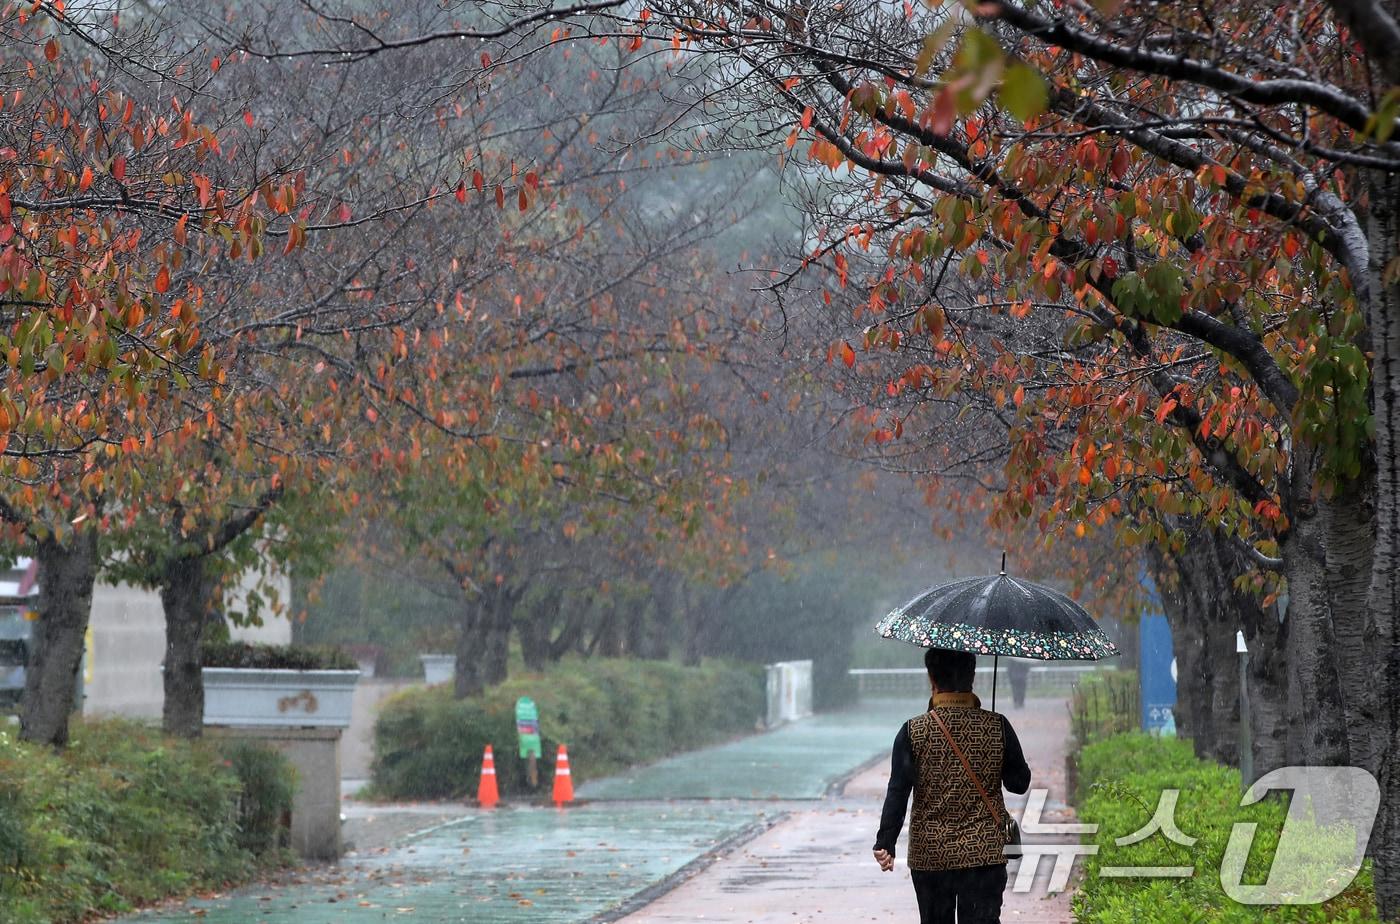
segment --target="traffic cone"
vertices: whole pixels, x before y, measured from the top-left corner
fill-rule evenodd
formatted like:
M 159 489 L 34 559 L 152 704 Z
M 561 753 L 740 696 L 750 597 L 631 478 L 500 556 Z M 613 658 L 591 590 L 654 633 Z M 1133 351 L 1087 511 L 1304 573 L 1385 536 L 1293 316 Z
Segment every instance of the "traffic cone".
M 560 744 L 558 748 L 553 785 L 553 800 L 556 805 L 562 808 L 564 804 L 573 801 L 574 794 L 567 750 L 565 744 Z
M 493 808 L 499 803 L 499 797 L 492 746 L 488 744 L 485 748 L 477 797 L 479 805 L 483 808 Z

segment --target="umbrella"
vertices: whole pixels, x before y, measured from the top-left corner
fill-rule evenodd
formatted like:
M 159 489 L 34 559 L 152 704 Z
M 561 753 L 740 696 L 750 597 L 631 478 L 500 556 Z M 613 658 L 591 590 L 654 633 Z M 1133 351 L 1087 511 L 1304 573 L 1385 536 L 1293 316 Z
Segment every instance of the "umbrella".
M 933 647 L 994 656 L 993 709 L 995 705 L 996 659 L 1001 656 L 1045 660 L 1095 660 L 1119 655 L 1119 651 L 1085 610 L 1067 596 L 1044 585 L 1006 575 L 1004 557 L 1002 571 L 996 575 L 960 579 L 930 588 L 884 617 L 875 628 L 879 635 L 924 647 Z

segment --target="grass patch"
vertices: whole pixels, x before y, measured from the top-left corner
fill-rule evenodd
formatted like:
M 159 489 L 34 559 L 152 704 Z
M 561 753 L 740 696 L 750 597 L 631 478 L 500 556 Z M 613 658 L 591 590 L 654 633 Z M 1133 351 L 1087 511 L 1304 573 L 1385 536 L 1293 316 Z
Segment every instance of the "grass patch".
M 1084 747 L 1079 756 L 1078 813 L 1081 821 L 1100 825 L 1092 841 L 1100 846 L 1096 856 L 1083 858 L 1085 878 L 1074 899 L 1075 920 L 1083 924 L 1309 924 L 1325 922 L 1377 922 L 1370 868 L 1365 866 L 1346 890 L 1325 904 L 1288 906 L 1242 905 L 1225 894 L 1219 872 L 1233 826 L 1240 822 L 1257 824 L 1242 882 L 1261 885 L 1269 875 L 1288 805 L 1285 797 L 1241 807 L 1241 779 L 1237 770 L 1195 758 L 1189 741 L 1132 733 L 1110 737 Z M 1339 836 L 1335 831 L 1312 827 L 1303 842 L 1303 851 L 1279 869 L 1299 882 L 1316 880 Z M 1114 840 L 1140 831 L 1154 815 L 1163 789 L 1180 790 L 1174 816 L 1179 831 L 1198 840 L 1190 847 L 1175 843 L 1159 832 L 1135 844 L 1119 847 Z M 1185 879 L 1103 878 L 1098 873 L 1104 867 L 1191 866 L 1196 873 Z

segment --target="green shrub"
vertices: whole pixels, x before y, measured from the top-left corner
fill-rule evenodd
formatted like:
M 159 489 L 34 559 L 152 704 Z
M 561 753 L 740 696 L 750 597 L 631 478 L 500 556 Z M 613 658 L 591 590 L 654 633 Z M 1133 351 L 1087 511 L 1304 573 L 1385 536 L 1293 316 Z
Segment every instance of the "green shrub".
M 1074 686 L 1070 700 L 1071 733 L 1076 748 L 1138 727 L 1140 716 L 1140 692 L 1137 672 L 1126 670 L 1100 670 L 1082 677 Z
M 1245 870 L 1245 883 L 1260 883 L 1268 876 L 1288 802 L 1275 798 L 1241 807 L 1241 779 L 1237 770 L 1195 758 L 1189 742 L 1134 733 L 1117 736 L 1086 746 L 1080 756 L 1079 820 L 1100 825 L 1092 840 L 1100 847 L 1096 855 L 1084 859 L 1085 878 L 1074 899 L 1075 918 L 1082 924 L 1238 924 L 1339 921 L 1376 922 L 1370 870 L 1364 868 L 1347 891 L 1321 906 L 1251 906 L 1238 904 L 1223 893 L 1218 872 L 1233 825 L 1238 822 L 1256 822 L 1255 838 Z M 1174 817 L 1180 831 L 1199 840 L 1191 847 L 1175 844 L 1159 832 L 1135 844 L 1119 847 L 1114 840 L 1139 831 L 1153 818 L 1163 789 L 1180 790 Z M 1102 878 L 1097 874 L 1103 866 L 1193 866 L 1196 874 L 1188 879 Z M 1335 832 L 1318 831 L 1318 846 Z
M 283 645 L 222 641 L 204 642 L 201 650 L 203 667 L 220 668 L 311 670 L 355 670 L 360 666 L 353 656 L 337 648 L 313 646 Z
M 0 902 L 6 924 L 60 924 L 123 911 L 161 899 L 246 878 L 255 870 L 256 856 L 239 846 L 240 779 L 210 746 L 166 739 L 150 727 L 129 721 L 75 722 L 72 744 L 62 752 L 21 743 L 0 730 Z
M 765 706 L 760 668 L 713 661 L 692 668 L 669 662 L 628 659 L 588 659 L 563 661 L 546 674 L 521 674 L 477 697 L 455 700 L 448 685 L 403 691 L 383 704 L 376 725 L 372 793 L 382 798 L 458 798 L 475 795 L 482 751 L 488 743 L 495 748 L 498 784 L 503 795 L 529 794 L 525 763 L 516 757 L 515 702 L 521 696 L 533 697 L 540 710 L 544 748 L 540 789 L 548 792 L 558 742 L 567 744 L 575 783 L 751 730 Z
M 230 740 L 221 743 L 220 748 L 226 764 L 235 774 L 239 784 L 237 803 L 237 843 L 241 849 L 256 857 L 273 858 L 288 847 L 290 814 L 296 787 L 295 769 L 281 753 L 269 747 L 246 741 Z

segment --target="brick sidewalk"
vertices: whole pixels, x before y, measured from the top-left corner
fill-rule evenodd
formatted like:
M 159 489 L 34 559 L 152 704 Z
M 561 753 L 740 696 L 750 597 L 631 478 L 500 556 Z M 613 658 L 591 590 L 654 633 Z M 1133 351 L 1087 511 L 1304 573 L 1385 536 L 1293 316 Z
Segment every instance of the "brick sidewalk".
M 885 763 L 852 779 L 840 797 L 794 811 L 791 817 L 714 864 L 647 907 L 622 919 L 625 924 L 648 924 L 699 920 L 729 924 L 888 921 L 917 921 L 917 911 L 907 868 L 900 863 L 892 874 L 880 874 L 870 854 L 888 774 Z M 1073 819 L 1065 804 L 1065 750 L 1070 730 L 1064 700 L 1030 700 L 1026 709 L 1009 711 L 1032 770 L 1032 786 L 1049 790 L 1043 822 L 1059 822 Z M 1045 857 L 1031 890 L 1021 895 L 1008 890 L 1001 920 L 1007 924 L 1070 924 L 1069 893 L 1047 896 L 1045 887 L 1052 862 Z M 1019 818 L 1024 798 L 1008 796 L 1008 806 Z

